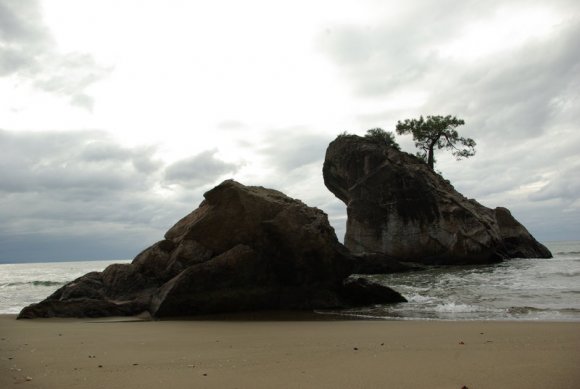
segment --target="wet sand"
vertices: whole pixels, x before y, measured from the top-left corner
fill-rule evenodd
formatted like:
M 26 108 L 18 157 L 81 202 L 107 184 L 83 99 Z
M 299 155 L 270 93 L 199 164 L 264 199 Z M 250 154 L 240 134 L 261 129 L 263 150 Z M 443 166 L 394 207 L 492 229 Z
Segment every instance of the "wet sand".
M 17 320 L 11 315 L 0 315 L 0 388 L 334 388 L 505 388 L 580 388 L 580 323 L 536 322 L 452 322 L 430 321 L 348 321 L 277 318 L 257 320 L 235 317 L 228 320 L 154 321 L 128 321 L 124 319 L 55 319 Z

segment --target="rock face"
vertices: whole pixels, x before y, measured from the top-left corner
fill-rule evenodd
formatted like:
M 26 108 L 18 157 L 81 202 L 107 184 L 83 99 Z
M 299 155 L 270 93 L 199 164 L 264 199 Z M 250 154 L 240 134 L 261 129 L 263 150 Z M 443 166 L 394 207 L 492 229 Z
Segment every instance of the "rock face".
M 155 317 L 179 316 L 209 313 L 257 310 L 332 308 L 380 302 L 386 303 L 404 301 L 399 294 L 387 288 L 373 287 L 362 281 L 347 279 L 353 269 L 353 257 L 338 241 L 325 213 L 286 196 L 280 192 L 259 187 L 247 187 L 234 181 L 226 181 L 205 194 L 205 199 L 197 209 L 182 219 L 166 233 L 165 238 L 142 252 L 129 264 L 111 265 L 102 272 L 90 273 L 64 286 L 43 301 L 23 309 L 18 318 L 65 316 L 81 317 L 89 316 L 134 315 L 146 311 Z
M 328 146 L 323 169 L 324 182 L 328 189 L 347 205 L 348 216 L 345 246 L 358 255 L 384 255 L 393 260 L 404 260 L 427 264 L 465 264 L 488 263 L 516 257 L 551 257 L 549 250 L 535 240 L 524 227 L 504 208 L 489 209 L 457 192 L 451 184 L 416 157 L 353 135 L 339 137 Z

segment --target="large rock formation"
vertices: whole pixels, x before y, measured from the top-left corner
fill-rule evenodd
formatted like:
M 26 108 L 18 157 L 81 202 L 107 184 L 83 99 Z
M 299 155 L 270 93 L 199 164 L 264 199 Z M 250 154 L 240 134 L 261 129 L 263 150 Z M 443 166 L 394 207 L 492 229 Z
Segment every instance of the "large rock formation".
M 381 254 L 392 260 L 405 260 L 428 264 L 460 264 L 487 263 L 515 257 L 551 257 L 549 250 L 535 240 L 524 227 L 504 208 L 489 209 L 457 192 L 451 184 L 414 156 L 354 135 L 340 136 L 330 144 L 327 150 L 323 169 L 324 181 L 328 189 L 347 205 L 348 216 L 345 246 L 358 255 Z
M 155 317 L 179 316 L 207 313 L 275 309 L 305 309 L 342 307 L 354 305 L 405 301 L 403 297 L 384 286 L 368 285 L 367 281 L 347 278 L 353 269 L 353 259 L 343 245 L 339 243 L 325 213 L 286 196 L 280 192 L 259 187 L 247 187 L 234 181 L 226 181 L 205 194 L 205 199 L 197 209 L 182 219 L 166 233 L 165 238 L 139 254 L 132 263 L 111 265 L 102 272 L 90 273 L 64 286 L 43 301 L 23 309 L 18 318 L 44 317 L 134 315 L 146 311 Z

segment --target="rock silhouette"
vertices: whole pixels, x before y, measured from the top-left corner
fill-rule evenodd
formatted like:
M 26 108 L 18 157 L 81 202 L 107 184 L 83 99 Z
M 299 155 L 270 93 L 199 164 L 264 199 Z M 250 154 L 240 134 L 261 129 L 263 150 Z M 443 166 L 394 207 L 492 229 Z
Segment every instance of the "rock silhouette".
M 380 285 L 369 285 L 367 281 L 349 278 L 356 260 L 337 239 L 325 213 L 274 190 L 247 186 L 228 180 L 204 194 L 205 199 L 198 208 L 178 222 L 165 234 L 165 238 L 143 251 L 129 264 L 113 264 L 101 272 L 89 273 L 65 285 L 42 302 L 28 306 L 21 311 L 19 318 L 50 317 L 86 317 L 130 315 L 148 312 L 155 317 L 181 316 L 212 313 L 260 310 L 335 308 L 368 304 L 406 301 L 397 292 Z
M 347 205 L 348 216 L 345 245 L 352 253 L 360 256 L 383 255 L 386 261 L 396 262 L 402 260 L 426 264 L 468 264 L 489 263 L 516 257 L 551 257 L 549 250 L 534 239 L 532 235 L 504 208 L 491 209 L 463 196 L 447 181 L 416 157 L 355 135 L 344 135 L 331 142 L 327 149 L 323 170 L 324 182 L 328 189 Z

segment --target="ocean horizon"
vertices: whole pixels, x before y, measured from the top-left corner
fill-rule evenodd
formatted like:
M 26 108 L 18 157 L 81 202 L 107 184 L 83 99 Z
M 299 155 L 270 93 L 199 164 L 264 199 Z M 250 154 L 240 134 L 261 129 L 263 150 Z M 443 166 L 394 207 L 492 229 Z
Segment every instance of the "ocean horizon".
M 407 303 L 385 305 L 381 304 L 353 309 L 334 311 L 321 311 L 320 314 L 337 314 L 349 317 L 395 320 L 524 320 L 547 321 L 580 321 L 580 241 L 553 241 L 544 243 L 551 251 L 554 257 L 549 259 L 511 259 L 498 264 L 470 266 L 439 266 L 416 272 L 366 276 L 396 290 L 408 299 Z M 41 301 L 65 284 L 91 271 L 102 271 L 112 263 L 131 263 L 130 259 L 78 261 L 60 261 L 0 264 L 0 314 L 16 314 L 27 305 Z

